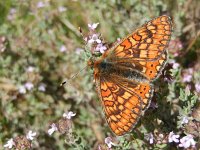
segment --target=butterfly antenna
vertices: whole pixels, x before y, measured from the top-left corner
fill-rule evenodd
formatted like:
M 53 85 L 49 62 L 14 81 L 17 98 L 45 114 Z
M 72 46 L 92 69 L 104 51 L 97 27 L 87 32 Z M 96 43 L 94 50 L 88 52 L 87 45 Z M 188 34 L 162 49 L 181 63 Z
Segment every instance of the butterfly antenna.
M 68 83 L 77 76 L 84 70 L 89 66 L 85 66 L 85 67 L 81 69 L 81 70 L 76 73 L 71 77 L 67 80 L 61 83 L 60 86 L 62 86 L 66 84 L 70 84 Z

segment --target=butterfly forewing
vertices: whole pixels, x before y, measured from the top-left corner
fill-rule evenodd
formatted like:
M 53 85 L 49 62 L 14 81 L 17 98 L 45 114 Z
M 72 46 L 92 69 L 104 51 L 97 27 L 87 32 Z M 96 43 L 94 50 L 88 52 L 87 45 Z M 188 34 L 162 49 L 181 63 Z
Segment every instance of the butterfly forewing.
M 165 50 L 168 45 L 171 35 L 172 31 L 171 19 L 167 16 L 161 16 L 159 17 L 154 19 L 148 22 L 127 37 L 118 45 L 113 49 L 110 57 L 115 57 L 123 59 L 130 59 L 143 61 L 154 60 L 158 58 L 163 54 Z

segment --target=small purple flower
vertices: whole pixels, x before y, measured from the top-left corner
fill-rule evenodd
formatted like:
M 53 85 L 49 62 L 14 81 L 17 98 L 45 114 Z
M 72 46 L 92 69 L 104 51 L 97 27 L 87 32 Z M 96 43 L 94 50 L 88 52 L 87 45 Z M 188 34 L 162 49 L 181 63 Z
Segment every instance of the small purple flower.
M 175 133 L 173 131 L 169 133 L 168 141 L 169 143 L 173 142 L 178 143 L 179 141 L 179 139 L 180 135 L 173 134 Z
M 39 1 L 37 4 L 37 8 L 42 8 L 48 6 L 48 3 L 46 2 Z
M 29 66 L 26 70 L 28 72 L 32 72 L 36 69 L 32 66 Z
M 34 86 L 31 82 L 26 82 L 24 85 L 24 87 L 28 90 L 32 90 Z
M 76 54 L 80 55 L 80 53 L 84 51 L 82 48 L 76 48 L 75 50 Z
M 121 40 L 121 38 L 117 38 L 117 42 L 120 42 Z
M 69 113 L 64 113 L 63 116 L 65 118 L 70 119 L 76 115 L 77 114 L 71 111 L 67 112 Z
M 189 118 L 186 116 L 184 116 L 181 121 L 182 126 L 183 124 L 187 124 L 189 122 Z
M 93 24 L 88 24 L 88 28 L 91 30 L 92 30 L 96 29 L 99 24 L 100 23 L 91 23 Z
M 42 83 L 41 83 L 38 88 L 39 91 L 44 92 L 46 91 L 46 84 Z
M 192 75 L 188 74 L 184 74 L 183 77 L 183 82 L 190 82 L 192 79 Z
M 105 51 L 106 49 L 107 51 L 107 47 L 105 46 L 101 43 L 99 44 L 98 44 L 95 50 L 96 51 L 97 51 L 103 54 Z
M 191 82 L 193 75 L 192 77 L 193 73 L 193 69 L 192 68 L 188 68 L 190 69 L 184 70 L 183 76 L 183 80 L 182 78 L 183 82 Z
M 12 21 L 15 17 L 16 12 L 17 12 L 15 8 L 11 8 L 8 16 L 7 17 L 8 20 Z
M 96 34 L 92 34 L 94 35 L 90 36 L 90 40 L 89 38 L 88 43 L 92 44 L 96 42 L 96 43 L 100 44 L 101 42 L 101 40 L 100 40 L 98 35 Z
M 52 126 L 51 127 L 48 131 L 48 134 L 51 135 L 56 131 L 58 130 L 58 129 L 55 123 L 54 123 L 50 125 Z
M 26 93 L 26 89 L 25 86 L 20 86 L 19 89 L 18 89 L 20 94 L 25 94 Z
M 58 11 L 60 12 L 64 12 L 68 9 L 66 7 L 60 6 L 59 8 L 58 6 Z
M 154 140 L 153 134 L 151 133 L 147 134 L 145 134 L 145 139 L 149 141 L 150 144 L 153 144 Z
M 199 93 L 200 93 L 200 83 L 196 83 L 195 86 L 196 91 Z
M 63 52 L 67 51 L 67 48 L 63 45 L 62 45 L 59 50 L 61 51 L 59 52 Z
M 180 66 L 181 65 L 174 60 L 171 60 L 168 62 L 172 64 L 172 68 L 174 69 L 178 69 Z
M 36 132 L 34 132 L 30 130 L 26 136 L 27 139 L 29 140 L 33 140 L 36 135 Z
M 194 147 L 196 143 L 193 138 L 193 136 L 189 134 L 190 135 L 184 136 L 184 137 L 180 139 L 180 142 L 179 147 L 189 148 L 190 146 Z
M 11 139 L 7 141 L 7 143 L 3 146 L 6 148 L 12 149 L 12 148 L 15 144 L 13 138 L 11 138 Z
M 105 137 L 105 143 L 108 147 L 109 148 L 113 147 L 111 146 L 115 146 L 117 145 L 112 142 L 112 138 L 111 137 L 107 137 L 106 139 Z

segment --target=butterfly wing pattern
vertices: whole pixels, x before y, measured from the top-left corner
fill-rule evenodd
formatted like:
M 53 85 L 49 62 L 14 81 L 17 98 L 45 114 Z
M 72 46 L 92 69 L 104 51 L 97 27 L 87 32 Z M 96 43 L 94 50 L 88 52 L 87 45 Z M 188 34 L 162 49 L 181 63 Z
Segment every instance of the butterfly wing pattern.
M 94 76 L 98 93 L 100 97 L 107 121 L 112 131 L 118 136 L 123 135 L 131 131 L 136 124 L 138 120 L 144 113 L 144 112 L 148 107 L 153 94 L 153 86 L 152 82 L 157 78 L 164 67 L 167 59 L 167 54 L 166 49 L 168 45 L 171 35 L 172 31 L 172 25 L 170 17 L 163 15 L 152 20 L 146 23 L 140 28 L 128 36 L 117 45 L 110 49 L 105 52 L 98 60 L 94 61 L 93 65 L 94 71 Z

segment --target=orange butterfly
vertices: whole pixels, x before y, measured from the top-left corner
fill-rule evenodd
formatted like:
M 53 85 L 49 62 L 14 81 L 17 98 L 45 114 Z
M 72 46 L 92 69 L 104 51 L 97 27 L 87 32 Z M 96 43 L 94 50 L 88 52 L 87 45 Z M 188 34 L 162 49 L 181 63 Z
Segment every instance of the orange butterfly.
M 172 23 L 170 17 L 163 15 L 152 20 L 146 23 L 124 39 L 117 45 L 106 51 L 100 58 L 96 60 L 93 58 L 89 60 L 88 65 L 94 69 L 94 76 L 97 89 L 98 93 L 103 105 L 106 119 L 111 129 L 115 134 L 119 136 L 125 134 L 130 131 L 137 124 L 138 120 L 149 106 L 153 93 L 153 86 L 152 82 L 159 76 L 166 63 L 167 57 L 167 53 L 165 49 L 167 48 L 171 35 L 172 31 Z

